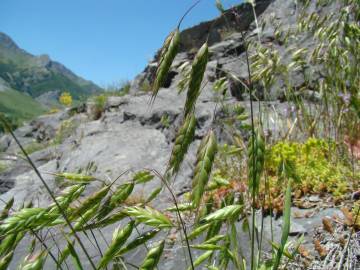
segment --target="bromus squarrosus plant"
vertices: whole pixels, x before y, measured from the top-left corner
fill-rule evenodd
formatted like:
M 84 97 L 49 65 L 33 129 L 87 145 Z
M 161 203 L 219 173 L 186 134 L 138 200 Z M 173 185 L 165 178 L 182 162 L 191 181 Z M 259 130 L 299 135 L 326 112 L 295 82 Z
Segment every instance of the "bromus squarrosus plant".
M 85 173 L 73 172 L 41 172 L 36 166 L 4 117 L 0 114 L 1 123 L 16 142 L 25 158 L 41 181 L 51 199 L 51 203 L 45 206 L 28 204 L 16 209 L 13 199 L 6 203 L 0 215 L 0 269 L 7 269 L 15 260 L 16 248 L 23 239 L 33 240 L 28 256 L 19 260 L 22 269 L 42 269 L 49 259 L 57 269 L 139 269 L 143 270 L 162 269 L 162 264 L 176 239 L 183 252 L 185 269 L 205 269 L 269 270 L 286 269 L 298 251 L 301 238 L 295 246 L 295 250 L 289 250 L 289 239 L 292 198 L 301 181 L 295 154 L 285 147 L 274 151 L 273 140 L 268 134 L 270 109 L 269 94 L 278 77 L 285 84 L 284 97 L 293 104 L 296 117 L 285 131 L 280 132 L 287 144 L 297 129 L 303 132 L 304 136 L 313 137 L 320 134 L 335 145 L 336 151 L 346 152 L 347 146 L 352 152 L 352 177 L 356 176 L 355 150 L 358 137 L 360 109 L 359 82 L 360 29 L 358 23 L 352 22 L 351 17 L 360 17 L 359 4 L 354 0 L 346 0 L 337 21 L 332 21 L 332 16 L 317 14 L 306 15 L 307 1 L 297 1 L 298 29 L 291 29 L 283 34 L 278 26 L 273 34 L 280 44 L 288 44 L 296 34 L 305 31 L 320 43 L 313 51 L 292 47 L 286 52 L 291 60 L 287 65 L 284 61 L 285 56 L 274 48 L 267 47 L 262 40 L 262 25 L 256 14 L 256 1 L 246 1 L 254 20 L 257 33 L 255 38 L 244 32 L 240 33 L 243 51 L 243 66 L 247 73 L 244 79 L 220 66 L 216 82 L 207 81 L 206 74 L 208 63 L 213 57 L 209 39 L 211 28 L 205 42 L 194 49 L 194 59 L 181 65 L 186 69 L 180 86 L 185 98 L 168 163 L 164 165 L 164 171 L 147 168 L 137 171 L 126 171 L 110 182 Z M 157 67 L 152 84 L 151 105 L 156 101 L 171 69 L 181 44 L 180 25 L 184 18 L 200 1 L 196 1 L 186 12 L 175 29 L 168 35 L 159 54 Z M 216 90 L 217 98 L 213 118 L 230 127 L 229 143 L 224 144 L 220 139 L 219 129 L 214 125 L 200 135 L 195 132 L 201 121 L 198 114 L 199 96 L 208 83 Z M 268 209 L 272 231 L 273 200 L 274 180 L 277 186 L 278 206 L 282 215 L 281 239 L 278 244 L 270 231 L 271 239 L 267 239 L 264 229 L 264 218 Z M 305 87 L 318 87 L 323 101 L 308 105 L 292 84 L 291 75 L 298 71 L 305 79 Z M 173 187 L 181 172 L 183 163 L 188 161 L 189 149 L 196 152 L 192 174 L 189 178 L 189 192 L 179 194 Z M 226 97 L 231 80 L 239 83 L 249 97 L 248 103 L 250 112 L 246 114 L 245 105 L 235 102 L 228 105 Z M 63 179 L 67 187 L 56 195 L 41 174 L 46 173 Z M 323 80 L 312 84 L 307 66 L 320 62 L 324 67 Z M 235 9 L 226 10 L 221 2 L 217 0 L 216 5 L 221 15 L 230 31 L 229 14 L 236 16 Z M 136 192 L 150 182 L 154 185 L 144 198 L 138 199 Z M 134 265 L 132 255 L 142 249 L 141 254 Z M 337 269 L 344 267 L 346 258 L 343 254 Z M 104 230 L 111 230 L 113 239 L 107 239 Z M 329 158 L 333 162 L 330 151 L 322 159 Z M 246 243 L 240 241 L 244 235 L 249 239 Z M 261 210 L 261 225 L 258 227 L 258 217 Z M 265 250 L 265 242 L 269 242 L 270 250 Z M 57 243 L 58 234 L 65 240 Z M 257 95 L 262 91 L 263 101 Z M 317 143 L 312 137 L 311 145 Z M 305 146 L 299 153 L 307 151 Z

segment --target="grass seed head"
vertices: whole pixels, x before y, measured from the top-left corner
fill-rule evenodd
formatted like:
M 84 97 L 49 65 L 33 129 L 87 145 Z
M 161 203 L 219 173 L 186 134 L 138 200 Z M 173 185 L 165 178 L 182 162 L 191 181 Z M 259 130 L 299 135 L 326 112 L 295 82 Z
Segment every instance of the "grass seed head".
M 154 270 L 159 261 L 164 249 L 165 241 L 163 240 L 157 245 L 150 249 L 145 258 L 142 264 L 139 268 L 139 270 Z
M 196 267 L 200 265 L 201 264 L 213 254 L 214 250 L 211 250 L 207 251 L 198 257 L 194 262 L 194 267 Z M 191 270 L 191 267 L 189 267 L 188 270 Z
M 74 224 L 74 229 L 75 231 L 84 229 L 83 228 L 84 223 L 85 224 L 92 218 L 97 214 L 100 204 L 101 203 L 98 203 L 88 210 L 83 214 L 79 217 L 78 221 Z
M 108 248 L 105 252 L 99 263 L 97 269 L 101 269 L 107 266 L 110 261 L 112 260 L 123 244 L 124 244 L 131 234 L 134 227 L 135 222 L 131 221 L 123 228 L 119 227 L 114 231 L 112 241 Z
M 197 159 L 192 186 L 192 193 L 191 195 L 192 201 L 195 207 L 199 206 L 200 202 L 211 173 L 212 165 L 214 161 L 215 155 L 217 151 L 217 144 L 216 137 L 212 129 L 203 139 L 198 149 L 197 155 Z
M 197 99 L 200 93 L 201 87 L 201 83 L 202 83 L 208 60 L 209 53 L 208 48 L 208 44 L 204 43 L 202 47 L 200 48 L 193 61 L 190 76 L 189 86 L 185 106 L 185 110 L 184 115 L 186 116 L 191 113 L 194 109 Z
M 69 257 L 70 253 L 70 247 L 71 249 L 70 245 L 72 245 L 73 246 L 75 242 L 74 241 L 69 243 L 68 244 L 61 252 L 58 262 L 60 265 Z
M 14 253 L 14 251 L 10 251 L 10 252 L 6 254 L 7 255 L 1 257 L 0 262 L 0 270 L 4 270 L 8 269 L 8 265 L 9 265 L 13 257 Z
M 168 73 L 170 69 L 172 63 L 178 51 L 179 46 L 180 42 L 180 33 L 178 29 L 177 29 L 172 32 L 169 35 L 166 39 L 163 45 L 160 56 L 158 67 L 156 73 L 155 81 L 154 81 L 152 89 L 153 92 L 151 100 L 153 102 L 159 90 L 163 85 L 166 79 Z
M 135 184 L 141 184 L 146 183 L 154 179 L 154 175 L 150 172 L 146 170 L 142 171 L 140 171 L 136 173 L 133 177 L 133 182 L 134 180 Z
M 42 252 L 35 254 L 31 254 L 26 257 L 25 258 L 23 263 L 21 267 L 19 268 L 22 270 L 39 270 L 43 269 L 44 264 L 47 257 L 47 253 L 46 251 L 42 251 Z
M 130 182 L 132 183 L 126 183 L 118 187 L 117 189 L 111 197 L 111 202 L 110 204 L 114 206 L 114 207 L 119 204 L 125 201 L 129 196 L 133 190 L 135 185 L 134 182 Z
M 41 208 L 24 208 L 14 213 L 3 221 L 3 222 L 0 226 L 0 234 L 7 234 L 19 232 L 25 230 L 34 229 L 38 229 L 45 226 L 48 226 L 59 217 L 59 214 L 48 213 L 47 209 Z
M 209 228 L 211 224 L 209 223 L 196 227 L 188 236 L 188 239 L 191 240 L 196 238 L 204 232 Z
M 56 175 L 59 176 L 75 182 L 86 183 L 90 182 L 96 179 L 92 176 L 80 174 L 72 173 L 61 173 Z
M 141 245 L 145 243 L 149 240 L 156 236 L 156 234 L 161 230 L 157 228 L 156 228 L 149 231 L 148 231 L 137 237 L 119 251 L 116 256 L 119 256 L 127 252 L 132 250 Z
M 80 215 L 88 210 L 98 203 L 106 196 L 109 191 L 110 187 L 109 186 L 105 186 L 98 191 L 92 194 L 83 200 L 80 206 L 74 209 L 72 213 L 71 214 L 70 219 L 72 219 L 72 220 L 80 216 Z
M 0 246 L 0 257 L 4 256 L 5 255 L 11 251 L 14 250 L 18 241 L 17 240 L 18 236 L 22 235 L 21 234 L 20 232 L 19 234 L 13 233 L 15 234 L 10 234 L 3 238 L 2 238 Z
M 187 151 L 189 146 L 193 140 L 195 133 L 196 123 L 196 119 L 194 114 L 189 114 L 185 119 L 183 124 L 179 130 L 178 134 L 177 134 L 174 146 L 172 150 L 172 151 L 169 163 L 169 169 L 173 169 L 173 173 L 177 173 Z
M 150 202 L 153 200 L 159 195 L 163 188 L 162 186 L 159 187 L 153 190 L 147 198 L 146 197 L 145 204 L 151 203 Z
M 8 217 L 9 212 L 12 207 L 14 203 L 14 197 L 12 197 L 6 204 L 0 215 L 0 221 Z
M 173 226 L 173 225 L 169 218 L 160 212 L 154 209 L 147 206 L 144 208 L 136 206 L 132 207 L 128 207 L 123 210 L 123 212 L 129 216 L 133 217 L 138 221 L 143 223 L 149 226 L 152 226 L 160 228 L 168 228 Z
M 248 160 L 249 180 L 249 186 L 251 193 L 255 188 L 255 193 L 257 194 L 259 190 L 260 180 L 260 178 L 264 168 L 265 152 L 265 145 L 264 140 L 260 132 L 256 132 L 254 136 L 254 141 L 251 137 L 251 139 L 249 143 Z
M 222 221 L 236 218 L 239 214 L 241 210 L 243 207 L 240 205 L 229 205 L 216 211 L 210 214 L 204 218 L 203 217 L 202 222 L 205 222 Z
M 122 212 L 115 213 L 106 218 L 91 224 L 84 226 L 83 229 L 86 230 L 98 228 L 102 228 L 110 225 L 120 221 L 126 217 L 128 216 L 125 213 L 121 211 Z
M 79 184 L 77 185 L 73 185 L 68 187 L 62 191 L 60 196 L 56 197 L 56 200 L 62 208 L 63 209 L 67 209 L 69 205 L 81 195 L 85 189 L 85 185 L 83 184 Z M 57 213 L 60 211 L 55 203 L 53 203 L 48 207 L 49 213 Z

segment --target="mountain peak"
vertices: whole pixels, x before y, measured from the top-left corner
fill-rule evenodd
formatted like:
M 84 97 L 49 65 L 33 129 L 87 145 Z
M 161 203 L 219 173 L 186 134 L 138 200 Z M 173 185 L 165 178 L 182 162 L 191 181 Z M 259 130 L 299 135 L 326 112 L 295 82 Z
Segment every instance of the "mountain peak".
M 12 88 L 21 92 L 25 92 L 29 94 L 33 97 L 37 97 L 47 93 L 48 92 L 55 92 L 68 91 L 76 99 L 80 99 L 102 89 L 96 85 L 78 76 L 63 65 L 54 61 L 46 54 L 35 56 L 20 48 L 7 34 L 0 32 L 0 78 L 7 82 Z
M 0 32 L 0 46 L 4 48 L 5 49 L 13 51 L 21 52 L 26 53 L 26 52 L 19 47 L 13 40 L 11 37 L 6 34 L 2 32 Z

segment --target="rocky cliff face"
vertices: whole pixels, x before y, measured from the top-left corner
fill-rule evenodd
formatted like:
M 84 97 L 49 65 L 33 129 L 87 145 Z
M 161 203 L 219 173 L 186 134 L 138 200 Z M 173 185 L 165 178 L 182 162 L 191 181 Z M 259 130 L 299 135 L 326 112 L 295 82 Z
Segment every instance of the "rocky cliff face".
M 181 52 L 175 59 L 165 87 L 161 89 L 153 106 L 148 105 L 150 94 L 143 91 L 146 84 L 151 84 L 157 63 L 155 58 L 133 82 L 131 88 L 131 94 L 123 97 L 109 97 L 101 118 L 93 121 L 90 104 L 68 111 L 44 116 L 17 130 L 16 134 L 25 147 L 38 143 L 47 147 L 30 154 L 52 189 L 57 192 L 60 187 L 54 176 L 47 172 L 74 172 L 91 168 L 91 172 L 97 177 L 113 179 L 126 170 L 134 171 L 150 167 L 164 173 L 175 136 L 175 132 L 181 120 L 186 93 L 178 93 L 177 86 L 182 77 L 180 68 L 184 63 L 192 60 L 194 56 L 194 49 L 200 46 L 210 30 L 210 47 L 211 57 L 206 70 L 205 83 L 197 104 L 196 113 L 198 121 L 195 139 L 191 147 L 174 185 L 175 192 L 179 196 L 191 188 L 190 180 L 193 172 L 196 149 L 207 130 L 213 127 L 222 143 L 230 140 L 229 131 L 219 120 L 225 115 L 218 105 L 219 95 L 213 89 L 214 81 L 225 76 L 229 81 L 229 88 L 224 98 L 225 104 L 239 104 L 249 113 L 248 95 L 243 86 L 247 79 L 247 71 L 243 38 L 259 41 L 262 45 L 276 47 L 285 60 L 288 46 L 296 46 L 310 48 L 313 44 L 311 39 L 305 35 L 300 35 L 290 41 L 289 45 L 284 45 L 282 36 L 278 36 L 276 32 L 281 27 L 283 31 L 296 27 L 297 7 L 294 1 L 281 0 L 267 1 L 258 1 L 257 9 L 259 24 L 264 26 L 258 37 L 250 6 L 242 6 L 236 9 L 236 14 L 223 19 L 204 23 L 182 32 L 182 42 Z M 43 205 L 48 203 L 49 199 L 42 185 L 35 175 L 22 160 L 11 155 L 18 152 L 18 148 L 7 134 L 0 139 L 0 149 L 9 160 L 6 164 L 8 169 L 0 174 L 1 199 L 5 201 L 13 197 L 18 205 L 24 201 L 35 200 Z M 285 83 L 279 78 L 267 98 L 266 106 L 275 110 L 268 110 L 266 117 L 272 121 L 268 131 L 275 137 L 282 136 L 291 104 L 284 101 Z M 331 209 L 312 219 L 299 219 L 293 222 L 291 232 L 293 236 L 303 233 L 320 224 L 322 216 L 333 214 L 337 210 Z M 162 269 L 185 269 L 185 262 L 176 247 L 167 254 L 169 259 L 163 262 Z M 299 72 L 291 75 L 296 87 L 300 88 L 304 83 L 306 78 Z M 331 12 L 336 9 L 336 5 L 318 7 L 311 5 L 310 10 L 320 12 Z M 137 191 L 140 196 L 155 188 L 158 183 L 149 183 Z M 129 259 L 137 265 L 140 250 Z M 316 92 L 307 88 L 311 100 L 316 99 Z M 280 225 L 279 221 L 274 221 L 275 226 L 280 238 Z M 57 65 L 49 61 L 45 66 L 50 70 Z M 169 203 L 166 195 L 156 203 Z M 316 81 L 322 76 L 320 70 L 315 77 L 310 79 Z M 21 247 L 18 252 L 19 256 L 25 252 L 25 247 Z M 259 98 L 266 99 L 261 93 L 261 85 L 259 85 Z M 112 230 L 104 232 L 106 237 L 111 237 Z M 232 79 L 233 75 L 240 79 L 241 83 Z M 55 139 L 60 139 L 55 143 L 47 144 Z M 224 25 L 230 23 L 230 29 Z M 246 244 L 248 239 L 241 239 Z

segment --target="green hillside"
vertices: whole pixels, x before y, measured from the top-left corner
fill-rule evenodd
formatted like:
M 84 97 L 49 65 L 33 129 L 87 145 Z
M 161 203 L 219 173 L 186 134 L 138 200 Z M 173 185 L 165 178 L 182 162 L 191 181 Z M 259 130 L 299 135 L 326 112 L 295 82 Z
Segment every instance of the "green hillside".
M 45 112 L 45 110 L 42 105 L 29 96 L 27 95 L 11 89 L 8 89 L 4 91 L 0 91 L 0 112 L 5 113 L 14 125 L 20 125 L 24 121 L 30 120 L 39 115 Z
M 81 100 L 103 89 L 92 82 L 79 77 L 70 70 L 60 63 L 54 61 L 47 55 L 42 55 L 36 56 L 29 53 L 19 47 L 10 37 L 5 34 L 0 32 L 0 78 L 4 80 L 13 89 L 27 93 L 33 97 L 38 97 L 49 92 L 55 92 L 59 93 L 65 91 L 70 92 L 73 98 L 77 100 Z

